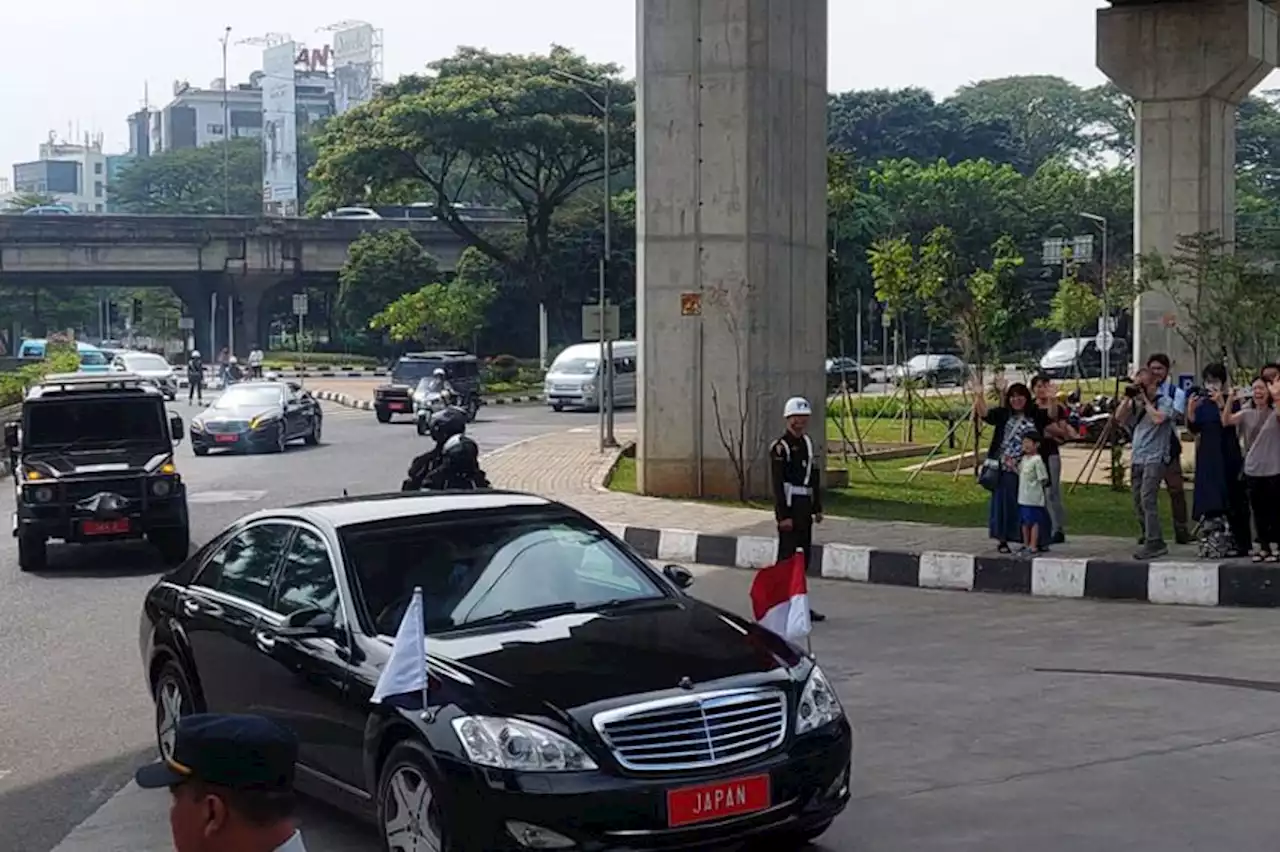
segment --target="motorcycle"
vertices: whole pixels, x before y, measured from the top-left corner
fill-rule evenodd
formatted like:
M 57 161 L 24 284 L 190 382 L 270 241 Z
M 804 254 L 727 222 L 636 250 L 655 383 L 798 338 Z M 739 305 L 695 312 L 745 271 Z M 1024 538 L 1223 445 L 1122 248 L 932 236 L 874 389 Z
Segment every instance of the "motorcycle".
M 452 403 L 451 395 L 441 390 L 429 390 L 416 397 L 415 402 L 416 428 L 419 435 L 424 436 L 428 434 L 429 421 L 434 414 L 445 409 Z

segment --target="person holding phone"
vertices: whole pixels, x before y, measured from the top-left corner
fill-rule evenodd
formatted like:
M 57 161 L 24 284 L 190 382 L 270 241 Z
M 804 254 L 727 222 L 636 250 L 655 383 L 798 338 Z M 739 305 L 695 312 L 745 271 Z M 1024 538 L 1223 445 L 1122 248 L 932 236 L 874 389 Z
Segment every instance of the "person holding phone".
M 1249 552 L 1251 545 L 1251 526 L 1247 491 L 1242 475 L 1244 460 L 1237 425 L 1229 418 L 1241 410 L 1242 403 L 1231 394 L 1225 365 L 1216 362 L 1205 367 L 1202 373 L 1202 387 L 1192 389 L 1188 399 L 1187 416 L 1188 429 L 1198 438 L 1196 444 L 1192 515 L 1200 525 L 1201 553 L 1207 558 L 1229 558 Z

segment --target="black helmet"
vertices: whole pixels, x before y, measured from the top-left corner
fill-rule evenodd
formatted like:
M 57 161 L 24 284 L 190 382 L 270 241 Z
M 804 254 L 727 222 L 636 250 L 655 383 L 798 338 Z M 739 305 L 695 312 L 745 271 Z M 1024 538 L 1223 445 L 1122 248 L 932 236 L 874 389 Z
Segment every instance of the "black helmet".
M 449 438 L 445 443 L 442 449 L 442 455 L 458 470 L 469 470 L 478 464 L 479 454 L 479 449 L 477 444 L 467 436 L 459 433 Z
M 466 428 L 467 416 L 463 410 L 455 407 L 448 407 L 432 415 L 428 425 L 429 434 L 438 443 L 443 443 L 453 436 L 463 434 Z

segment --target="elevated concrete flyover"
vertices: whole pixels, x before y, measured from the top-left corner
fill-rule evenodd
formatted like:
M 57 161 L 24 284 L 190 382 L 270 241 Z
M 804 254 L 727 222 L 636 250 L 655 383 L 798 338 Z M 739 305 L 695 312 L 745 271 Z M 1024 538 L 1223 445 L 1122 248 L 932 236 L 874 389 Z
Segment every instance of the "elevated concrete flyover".
M 237 352 L 265 339 L 260 307 L 264 298 L 286 289 L 335 284 L 353 240 L 370 231 L 408 230 L 447 272 L 453 270 L 466 244 L 444 224 L 433 220 L 363 220 L 198 216 L 9 216 L 0 216 L 0 288 L 60 285 L 93 286 L 166 286 L 183 299 L 188 315 L 195 319 L 197 346 L 212 353 L 231 340 Z M 520 226 L 519 221 L 486 219 L 469 222 L 479 232 L 493 232 Z

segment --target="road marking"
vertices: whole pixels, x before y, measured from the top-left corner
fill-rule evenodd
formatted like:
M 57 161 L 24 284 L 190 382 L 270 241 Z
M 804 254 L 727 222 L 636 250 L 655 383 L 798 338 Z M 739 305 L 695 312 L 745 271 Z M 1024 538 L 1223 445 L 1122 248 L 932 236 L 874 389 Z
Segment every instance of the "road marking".
M 189 493 L 187 498 L 188 504 L 219 504 L 243 502 L 254 502 L 262 499 L 268 492 L 264 490 L 244 490 L 242 491 L 210 491 Z
M 11 774 L 12 774 L 12 770 L 8 770 L 0 769 L 0 782 L 6 777 Z

